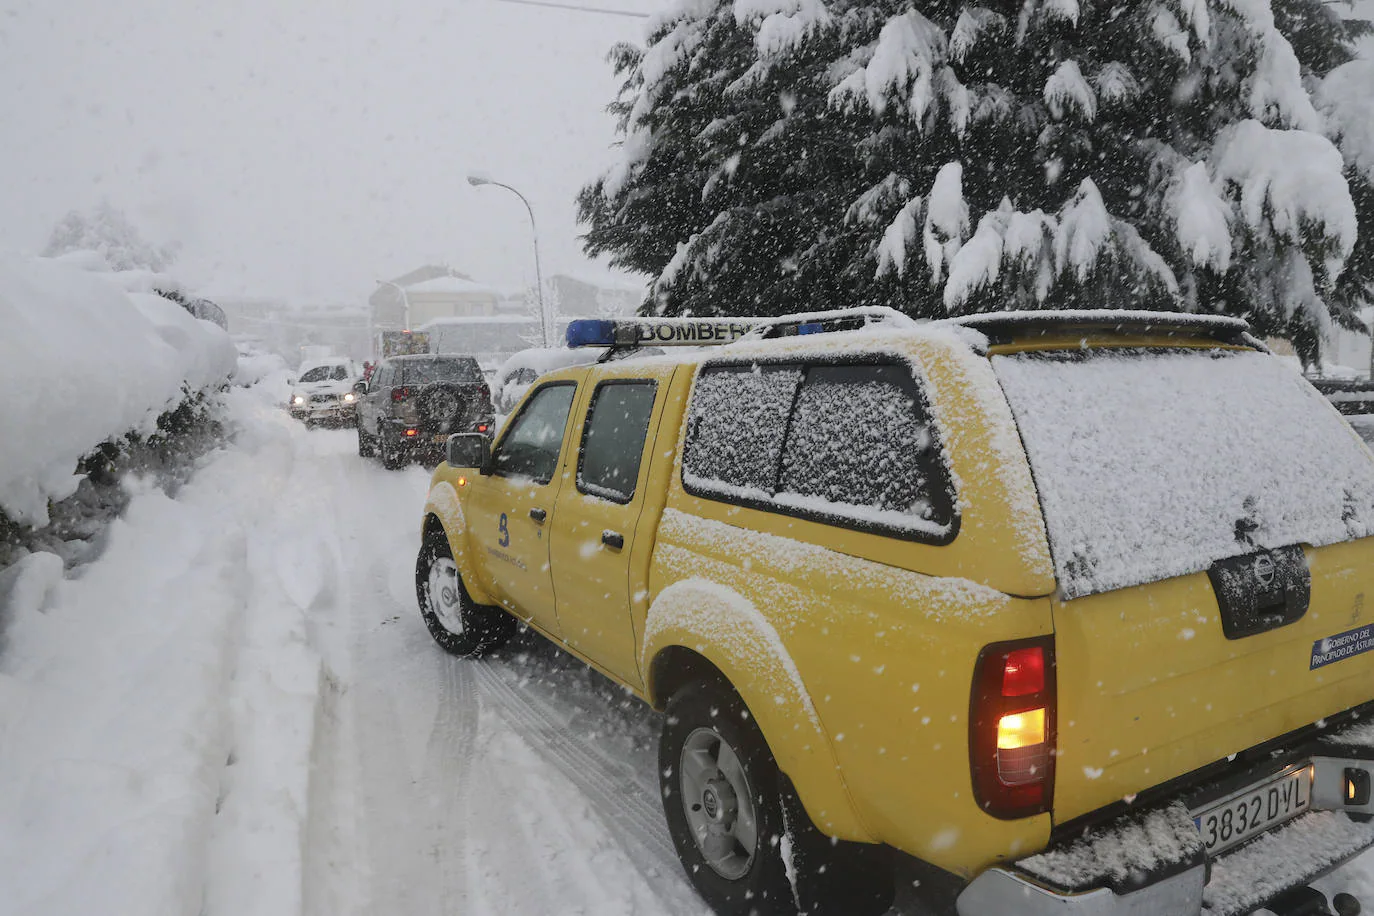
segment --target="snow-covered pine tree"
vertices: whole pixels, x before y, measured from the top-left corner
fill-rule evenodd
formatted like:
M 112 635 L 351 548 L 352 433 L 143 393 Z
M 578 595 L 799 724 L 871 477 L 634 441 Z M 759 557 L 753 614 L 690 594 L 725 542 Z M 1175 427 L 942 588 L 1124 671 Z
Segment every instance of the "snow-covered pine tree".
M 649 309 L 661 313 L 767 313 L 883 302 L 922 316 L 1024 307 L 1148 307 L 1230 312 L 1250 317 L 1265 333 L 1345 322 L 1374 279 L 1370 237 L 1357 238 L 1357 213 L 1369 211 L 1370 172 L 1364 167 L 1369 84 L 1350 50 L 1361 29 L 1318 0 L 989 0 L 983 3 L 886 0 L 680 0 L 651 25 L 646 51 L 618 48 L 614 60 L 626 83 L 615 106 L 624 140 L 619 161 L 580 195 L 588 251 L 659 277 Z

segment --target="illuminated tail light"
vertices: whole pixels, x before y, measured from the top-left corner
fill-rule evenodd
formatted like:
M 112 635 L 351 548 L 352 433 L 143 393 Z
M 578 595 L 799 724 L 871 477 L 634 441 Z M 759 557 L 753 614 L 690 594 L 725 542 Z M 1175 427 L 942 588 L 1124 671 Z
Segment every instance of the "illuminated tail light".
M 411 392 L 409 387 L 398 387 L 391 390 L 391 399 L 398 402 L 403 400 L 409 396 Z
M 477 433 L 487 433 L 489 428 L 488 424 L 483 423 L 477 425 Z
M 1047 637 L 990 645 L 981 652 L 977 662 L 971 700 L 970 729 L 970 760 L 974 791 L 980 806 L 992 816 L 1007 820 L 1048 812 L 1053 797 L 1055 693 L 1053 639 Z
M 418 429 L 414 428 L 406 428 L 403 434 L 407 437 L 414 437 L 418 435 Z

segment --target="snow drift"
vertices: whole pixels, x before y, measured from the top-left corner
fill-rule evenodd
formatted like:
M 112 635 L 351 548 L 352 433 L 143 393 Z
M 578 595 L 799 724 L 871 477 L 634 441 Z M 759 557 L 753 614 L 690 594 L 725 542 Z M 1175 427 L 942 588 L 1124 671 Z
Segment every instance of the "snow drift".
M 0 253 L 0 389 L 5 393 L 0 405 L 0 510 L 19 522 L 40 525 L 47 522 L 47 501 L 71 495 L 79 479 L 74 474 L 78 461 L 100 443 L 133 432 L 151 433 L 159 415 L 195 394 L 219 387 L 235 369 L 236 353 L 226 333 L 216 325 L 194 318 L 177 304 L 153 293 L 125 293 L 113 275 L 94 273 L 70 263 Z

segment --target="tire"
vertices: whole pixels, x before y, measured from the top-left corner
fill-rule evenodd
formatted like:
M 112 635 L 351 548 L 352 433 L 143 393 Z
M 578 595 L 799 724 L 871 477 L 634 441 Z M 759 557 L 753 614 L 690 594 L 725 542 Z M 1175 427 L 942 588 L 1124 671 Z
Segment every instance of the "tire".
M 659 750 L 660 787 L 670 834 L 689 879 L 714 912 L 723 916 L 877 916 L 889 910 L 894 896 L 888 848 L 834 841 L 815 828 L 786 776 L 781 774 L 761 732 L 738 694 L 721 679 L 692 682 L 669 699 Z M 753 814 L 754 850 L 745 856 L 740 827 L 729 829 L 731 810 L 736 824 Z M 790 882 L 784 856 L 788 855 L 797 881 Z M 711 838 L 698 843 L 699 833 Z
M 377 441 L 380 457 L 383 467 L 389 470 L 398 470 L 406 464 L 407 459 L 400 446 L 399 442 L 394 441 L 393 437 L 388 436 L 385 431 L 380 431 Z
M 417 599 L 422 617 L 432 637 L 441 648 L 453 655 L 466 658 L 479 657 L 504 645 L 515 633 L 518 625 L 516 619 L 498 607 L 478 604 L 471 599 L 457 570 L 446 535 L 440 530 L 434 530 L 425 536 L 416 564 Z
M 683 688 L 670 699 L 659 748 L 659 773 L 666 820 L 678 855 L 691 882 L 714 911 L 722 916 L 788 916 L 799 913 L 781 854 L 786 827 L 778 790 L 778 768 L 760 732 L 737 694 L 721 681 L 698 681 Z M 698 830 L 706 839 L 698 842 Z
M 360 423 L 357 427 L 358 445 L 358 455 L 363 458 L 371 458 L 375 456 L 376 450 L 376 438 L 367 435 L 364 431 Z

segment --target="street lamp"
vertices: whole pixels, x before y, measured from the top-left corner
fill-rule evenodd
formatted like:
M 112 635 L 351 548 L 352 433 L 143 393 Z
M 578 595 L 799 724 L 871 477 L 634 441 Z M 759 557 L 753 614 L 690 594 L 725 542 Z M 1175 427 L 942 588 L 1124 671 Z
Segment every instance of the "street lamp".
M 402 298 L 404 309 L 404 322 L 406 331 L 410 329 L 411 319 L 411 313 L 407 290 L 404 287 L 393 281 L 377 280 L 378 285 L 384 285 L 393 287 L 399 292 Z
M 552 345 L 548 317 L 542 287 L 542 271 L 540 261 L 537 227 L 532 207 L 523 194 L 510 185 L 476 174 L 469 174 L 466 181 L 473 187 L 488 185 L 503 188 L 515 194 L 525 206 L 530 220 L 533 238 L 537 288 L 542 338 L 544 347 L 549 349 Z

